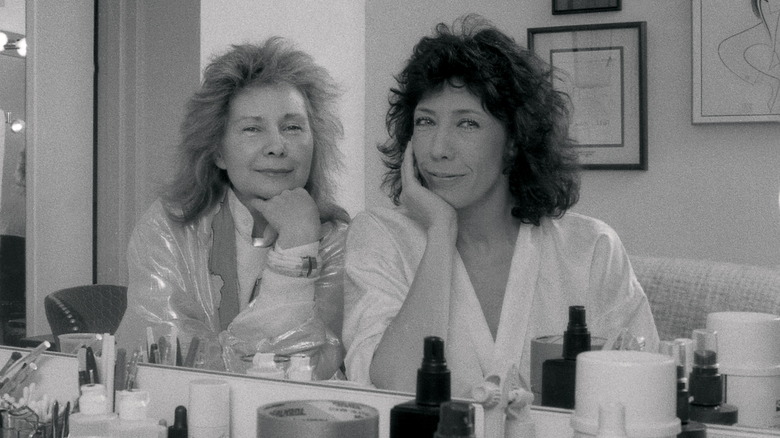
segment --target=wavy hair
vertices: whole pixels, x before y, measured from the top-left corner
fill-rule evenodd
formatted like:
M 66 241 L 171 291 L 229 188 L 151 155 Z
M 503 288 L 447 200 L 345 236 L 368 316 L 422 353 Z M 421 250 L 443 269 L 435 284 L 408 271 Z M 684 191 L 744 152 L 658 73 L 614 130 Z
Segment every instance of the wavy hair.
M 181 141 L 178 146 L 178 167 L 163 196 L 169 215 L 175 220 L 186 224 L 195 221 L 221 201 L 230 183 L 227 172 L 217 166 L 215 161 L 225 135 L 232 99 L 244 89 L 283 83 L 292 85 L 303 95 L 312 132 L 314 147 L 310 174 L 305 187 L 319 207 L 321 220 L 337 219 L 349 221 L 348 213 L 334 202 L 335 183 L 332 175 L 342 167 L 338 142 L 343 136 L 343 127 L 337 112 L 336 102 L 341 93 L 335 81 L 324 68 L 316 64 L 311 56 L 295 48 L 291 42 L 280 37 L 273 37 L 258 45 L 250 44 L 234 45 L 225 53 L 213 59 L 204 70 L 201 86 L 188 102 L 184 120 L 181 126 Z
M 484 108 L 504 124 L 512 142 L 503 152 L 504 171 L 509 177 L 510 191 L 514 199 L 512 215 L 523 222 L 538 225 L 544 216 L 560 217 L 579 200 L 579 168 L 568 131 L 569 119 L 568 95 L 553 88 L 551 71 L 543 61 L 480 16 L 472 14 L 457 19 L 452 28 L 443 23 L 437 24 L 433 35 L 424 37 L 418 42 L 404 68 L 396 77 L 397 87 L 392 89 L 386 123 L 390 139 L 379 147 L 388 170 L 384 176 L 382 185 L 397 206 L 402 189 L 400 171 L 403 154 L 414 132 L 413 116 L 416 106 L 425 95 L 442 88 L 446 84 L 465 87 L 481 100 Z

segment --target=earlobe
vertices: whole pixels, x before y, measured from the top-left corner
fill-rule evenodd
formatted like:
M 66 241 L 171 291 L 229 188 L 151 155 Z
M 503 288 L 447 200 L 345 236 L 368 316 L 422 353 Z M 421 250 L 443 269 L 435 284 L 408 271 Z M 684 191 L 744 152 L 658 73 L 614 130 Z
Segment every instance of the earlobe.
M 223 157 L 221 153 L 222 152 L 216 152 L 214 155 L 214 161 L 216 166 L 221 169 L 226 170 L 226 165 Z

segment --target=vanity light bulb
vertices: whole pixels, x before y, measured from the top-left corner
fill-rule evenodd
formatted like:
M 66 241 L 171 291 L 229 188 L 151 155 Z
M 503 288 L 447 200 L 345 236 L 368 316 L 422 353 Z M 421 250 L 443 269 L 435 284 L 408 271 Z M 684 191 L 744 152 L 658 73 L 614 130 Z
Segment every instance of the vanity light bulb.
M 25 127 L 25 123 L 23 120 L 19 119 L 13 119 L 10 124 L 10 128 L 12 132 L 17 133 L 21 132 L 24 128 Z
M 18 47 L 17 52 L 20 56 L 25 57 L 27 53 L 27 45 L 26 38 L 22 38 L 16 43 Z
M 4 32 L 0 32 L 0 51 L 1 53 L 4 49 L 5 44 L 9 43 L 8 42 L 8 37 Z

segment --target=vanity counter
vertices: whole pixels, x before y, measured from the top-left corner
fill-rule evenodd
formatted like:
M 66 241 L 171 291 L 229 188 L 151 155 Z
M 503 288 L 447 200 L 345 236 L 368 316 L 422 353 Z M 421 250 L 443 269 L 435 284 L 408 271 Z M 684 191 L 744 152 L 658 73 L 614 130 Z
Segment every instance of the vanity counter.
M 380 413 L 379 424 L 380 438 L 387 438 L 389 434 L 389 414 L 392 407 L 411 398 L 409 394 L 365 389 L 346 383 L 337 384 L 317 382 L 307 383 L 266 379 L 246 376 L 153 365 L 140 365 L 137 377 L 138 387 L 150 391 L 151 400 L 148 411 L 172 424 L 175 406 L 187 404 L 189 382 L 196 379 L 215 378 L 227 381 L 231 391 L 231 436 L 235 438 L 256 438 L 257 408 L 269 403 L 292 400 L 317 399 L 337 400 L 361 403 L 376 408 Z M 46 393 L 63 403 L 69 400 L 73 401 L 78 397 L 77 361 L 75 356 L 47 352 L 38 360 L 39 370 L 32 379 L 42 393 Z M 560 438 L 572 435 L 568 411 L 534 406 L 532 412 L 537 430 L 537 438 Z M 763 430 L 709 426 L 708 438 L 763 438 L 780 437 L 780 431 Z M 0 363 L 5 363 L 15 348 L 0 346 Z M 482 437 L 482 409 L 477 405 L 477 437 Z

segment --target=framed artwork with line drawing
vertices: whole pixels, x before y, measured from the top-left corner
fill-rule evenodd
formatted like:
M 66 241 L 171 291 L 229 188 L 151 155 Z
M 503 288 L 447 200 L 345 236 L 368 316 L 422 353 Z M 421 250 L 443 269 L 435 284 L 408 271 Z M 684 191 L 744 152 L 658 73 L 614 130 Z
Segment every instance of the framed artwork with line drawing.
M 647 123 L 646 22 L 617 23 L 531 28 L 527 30 L 529 48 L 549 64 L 553 71 L 553 83 L 555 88 L 568 94 L 572 107 L 570 135 L 576 142 L 576 147 L 583 169 L 647 170 Z
M 736 2 L 732 0 L 692 0 L 692 123 L 761 122 L 780 122 L 780 20 L 780 0 L 756 0 Z

